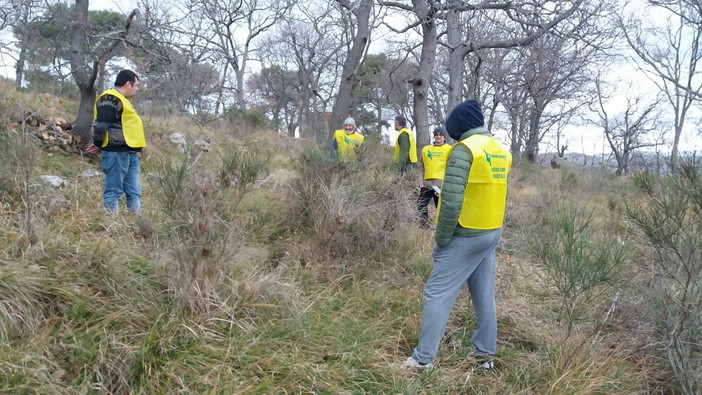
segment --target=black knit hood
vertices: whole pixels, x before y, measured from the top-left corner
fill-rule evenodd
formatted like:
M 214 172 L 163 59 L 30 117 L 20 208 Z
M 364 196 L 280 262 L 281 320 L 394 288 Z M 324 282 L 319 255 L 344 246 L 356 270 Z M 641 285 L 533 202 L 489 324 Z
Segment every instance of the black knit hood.
M 476 100 L 467 100 L 455 107 L 445 122 L 447 133 L 448 131 L 449 136 L 455 140 L 459 140 L 462 135 L 467 131 L 484 125 L 484 117 L 479 104 Z

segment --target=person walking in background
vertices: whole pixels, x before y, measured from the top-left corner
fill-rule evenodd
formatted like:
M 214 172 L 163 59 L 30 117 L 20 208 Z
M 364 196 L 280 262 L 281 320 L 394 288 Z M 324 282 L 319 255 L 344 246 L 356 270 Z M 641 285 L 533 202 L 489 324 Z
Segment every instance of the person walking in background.
M 114 214 L 118 212 L 118 200 L 122 195 L 126 195 L 126 206 L 129 212 L 141 215 L 141 204 L 140 200 L 142 192 L 140 180 L 140 160 L 138 155 L 146 145 L 142 121 L 129 99 L 135 96 L 139 89 L 139 78 L 132 70 L 123 70 L 118 73 L 113 87 L 102 93 L 96 100 L 94 108 L 93 137 L 93 144 L 86 149 L 91 153 L 102 153 L 101 167 L 105 175 L 103 198 L 103 206 L 106 211 Z
M 415 141 L 413 136 L 410 130 L 406 128 L 407 121 L 404 116 L 398 115 L 395 119 L 394 127 L 398 134 L 394 150 L 394 154 L 393 158 L 395 167 L 398 172 L 403 173 L 409 167 L 417 162 L 417 155 Z
M 337 155 L 340 161 L 347 161 L 356 159 L 360 148 L 364 141 L 364 136 L 356 131 L 356 125 L 353 118 L 349 117 L 344 121 L 343 128 L 335 131 L 332 142 L 332 151 Z
M 432 252 L 434 267 L 425 285 L 422 324 L 419 341 L 411 356 L 399 366 L 406 368 L 430 368 L 437 354 L 440 341 L 443 336 L 449 314 L 460 291 L 464 285 L 468 286 L 478 325 L 472 336 L 474 349 L 472 354 L 484 369 L 493 369 L 496 352 L 497 324 L 495 296 L 496 248 L 501 238 L 507 191 L 507 177 L 512 160 L 511 153 L 483 127 L 484 118 L 480 107 L 476 100 L 468 100 L 458 105 L 451 113 L 445 123 L 449 136 L 459 141 L 450 150 L 440 195 L 435 236 L 436 243 Z
M 440 126 L 433 130 L 434 141 L 433 145 L 428 145 L 422 148 L 421 158 L 418 162 L 419 173 L 421 178 L 419 195 L 417 204 L 419 219 L 423 226 L 429 226 L 428 207 L 429 202 L 433 199 L 436 207 L 438 203 L 439 190 L 443 181 L 447 158 L 451 146 L 445 143 L 445 135 L 446 131 L 444 127 Z

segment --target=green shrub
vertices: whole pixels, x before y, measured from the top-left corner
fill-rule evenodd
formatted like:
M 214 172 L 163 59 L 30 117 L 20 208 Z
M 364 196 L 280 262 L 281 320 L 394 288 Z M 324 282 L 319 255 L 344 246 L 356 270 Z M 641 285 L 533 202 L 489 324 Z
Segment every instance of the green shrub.
M 225 154 L 222 158 L 222 168 L 218 171 L 218 176 L 221 187 L 226 188 L 233 187 L 237 192 L 237 204 L 246 192 L 259 178 L 265 170 L 267 159 L 258 152 L 254 150 L 250 151 L 234 147 Z
M 702 167 L 700 161 L 694 158 L 682 162 L 670 176 L 659 177 L 648 173 L 639 173 L 634 176 L 634 182 L 645 195 L 644 201 L 627 204 L 627 213 L 643 243 L 648 250 L 641 268 L 648 272 L 646 279 L 641 285 L 645 291 L 644 295 L 651 309 L 650 313 L 655 319 L 654 330 L 651 334 L 654 340 L 654 350 L 666 361 L 683 393 L 698 394 L 702 392 L 702 349 L 699 342 L 702 337 Z
M 563 205 L 555 211 L 551 223 L 541 229 L 538 236 L 530 239 L 532 252 L 545 267 L 545 281 L 556 288 L 560 301 L 559 318 L 569 334 L 577 321 L 592 310 L 593 304 L 617 285 L 619 278 L 618 274 L 625 257 L 623 246 L 611 235 L 598 236 L 597 230 L 593 223 L 593 211 L 584 211 Z
M 233 109 L 227 114 L 226 119 L 228 121 L 235 124 L 244 123 L 247 127 L 260 129 L 261 128 L 268 127 L 270 122 L 268 118 L 264 112 L 259 110 L 253 110 Z
M 236 222 L 229 220 L 230 207 L 226 204 L 230 199 L 228 192 L 219 187 L 213 172 L 194 160 L 187 153 L 180 160 L 164 161 L 162 167 L 155 176 L 155 189 L 162 211 L 169 217 L 165 223 L 168 234 L 167 260 L 162 267 L 171 293 L 183 309 L 203 313 L 210 313 L 219 309 L 227 298 L 227 291 L 222 282 L 222 276 L 229 272 L 223 267 L 233 250 L 241 243 L 240 233 L 236 228 Z

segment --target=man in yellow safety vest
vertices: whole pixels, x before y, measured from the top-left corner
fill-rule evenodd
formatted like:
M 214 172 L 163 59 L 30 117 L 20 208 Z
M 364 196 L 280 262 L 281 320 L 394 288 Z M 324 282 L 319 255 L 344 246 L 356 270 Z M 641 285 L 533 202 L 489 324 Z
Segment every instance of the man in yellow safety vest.
M 404 173 L 407 168 L 414 165 L 417 161 L 417 155 L 415 141 L 411 131 L 407 127 L 407 121 L 405 117 L 399 114 L 395 119 L 394 127 L 398 134 L 394 149 L 393 158 L 396 170 L 400 173 Z
M 512 158 L 510 152 L 484 128 L 484 117 L 477 101 L 469 100 L 457 105 L 445 122 L 448 135 L 458 141 L 449 153 L 437 211 L 436 243 L 433 250 L 434 267 L 425 285 L 422 325 L 418 344 L 409 358 L 400 365 L 404 368 L 430 368 L 437 353 L 453 304 L 464 285 L 468 286 L 476 317 L 476 328 L 472 336 L 473 348 L 472 355 L 482 368 L 493 369 L 496 352 L 497 324 L 495 297 L 496 249 L 501 237 L 506 202 L 507 180 Z
M 141 203 L 140 199 L 142 191 L 140 180 L 140 160 L 138 155 L 146 145 L 144 130 L 141 119 L 129 99 L 135 96 L 139 89 L 139 78 L 132 70 L 123 70 L 118 73 L 113 87 L 100 94 L 94 104 L 93 143 L 86 148 L 89 153 L 102 153 L 101 167 L 105 175 L 103 198 L 103 206 L 106 211 L 113 214 L 118 212 L 118 200 L 123 194 L 126 198 L 126 206 L 129 212 L 141 215 Z
M 433 130 L 434 144 L 426 146 L 422 148 L 421 158 L 418 162 L 419 173 L 421 178 L 419 182 L 420 190 L 417 204 L 419 219 L 421 222 L 422 226 L 429 226 L 428 205 L 432 199 L 437 206 L 440 187 L 443 180 L 447 160 L 451 145 L 445 143 L 445 137 L 446 131 L 444 127 L 440 126 Z
M 336 153 L 340 161 L 349 161 L 357 158 L 359 148 L 360 148 L 364 141 L 364 136 L 356 131 L 356 125 L 353 118 L 349 117 L 344 121 L 343 128 L 335 131 L 332 142 L 332 151 Z

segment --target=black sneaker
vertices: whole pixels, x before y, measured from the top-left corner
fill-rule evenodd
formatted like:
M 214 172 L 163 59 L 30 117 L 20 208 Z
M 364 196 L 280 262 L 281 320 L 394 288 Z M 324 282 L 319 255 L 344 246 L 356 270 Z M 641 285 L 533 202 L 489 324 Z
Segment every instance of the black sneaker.
M 484 354 L 480 354 L 472 353 L 470 357 L 475 362 L 482 368 L 486 370 L 490 370 L 494 368 L 495 361 L 494 360 L 494 356 Z

